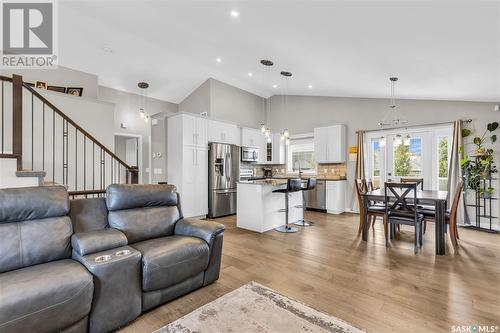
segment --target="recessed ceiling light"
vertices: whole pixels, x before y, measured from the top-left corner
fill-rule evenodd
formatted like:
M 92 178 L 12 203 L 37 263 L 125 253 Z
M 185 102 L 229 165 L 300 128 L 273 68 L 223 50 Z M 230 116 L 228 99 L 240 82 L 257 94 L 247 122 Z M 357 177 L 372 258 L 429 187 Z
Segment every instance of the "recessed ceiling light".
M 231 16 L 234 17 L 238 17 L 240 14 L 238 11 L 234 10 L 233 9 L 230 13 Z
M 250 77 L 254 76 L 253 75 L 253 73 L 249 72 L 248 75 Z
M 215 59 L 217 61 L 215 62 L 221 63 L 222 59 L 219 57 Z
M 308 89 L 312 89 L 313 87 L 310 83 L 308 86 Z
M 277 84 L 273 84 L 272 86 L 273 88 L 277 88 L 279 86 Z

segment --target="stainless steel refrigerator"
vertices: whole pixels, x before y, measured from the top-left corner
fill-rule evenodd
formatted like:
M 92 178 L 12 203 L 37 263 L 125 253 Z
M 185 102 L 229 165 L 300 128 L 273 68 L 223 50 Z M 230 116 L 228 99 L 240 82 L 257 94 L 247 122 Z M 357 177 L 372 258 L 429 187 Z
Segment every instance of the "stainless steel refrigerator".
M 239 146 L 216 143 L 209 143 L 209 159 L 208 163 L 209 171 L 209 202 L 208 217 L 217 217 L 234 214 L 236 213 L 236 183 L 239 179 Z

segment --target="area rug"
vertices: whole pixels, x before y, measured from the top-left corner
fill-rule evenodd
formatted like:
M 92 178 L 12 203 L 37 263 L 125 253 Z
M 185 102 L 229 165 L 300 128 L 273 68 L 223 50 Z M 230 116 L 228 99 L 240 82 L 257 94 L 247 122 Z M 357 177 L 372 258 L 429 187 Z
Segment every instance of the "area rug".
M 274 291 L 255 282 L 251 282 L 201 307 L 181 318 L 154 332 L 157 333 L 215 333 L 230 332 L 234 333 L 245 332 L 273 333 L 286 332 L 309 332 L 359 333 L 364 331 L 354 327 L 335 317 L 317 311 L 301 303 L 288 298 Z

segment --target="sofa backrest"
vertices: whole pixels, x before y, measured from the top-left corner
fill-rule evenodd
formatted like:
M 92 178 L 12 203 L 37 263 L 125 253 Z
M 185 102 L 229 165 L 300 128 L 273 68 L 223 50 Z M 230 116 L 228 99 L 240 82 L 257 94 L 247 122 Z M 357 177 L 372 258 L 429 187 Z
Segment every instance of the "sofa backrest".
M 106 201 L 108 209 L 108 222 L 110 226 L 123 232 L 126 236 L 129 242 L 132 243 L 144 240 L 173 235 L 175 224 L 181 217 L 178 194 L 174 185 L 160 184 L 162 185 L 129 185 L 115 184 L 109 186 L 107 189 Z
M 106 199 L 102 196 L 97 198 L 93 198 L 75 199 L 70 201 L 70 210 L 69 214 L 73 227 L 74 233 L 84 232 L 105 229 L 108 224 L 108 212 L 106 204 Z
M 38 264 L 70 257 L 71 253 L 70 239 L 72 234 L 72 225 L 70 219 L 67 215 L 69 210 L 69 198 L 65 187 L 59 186 L 47 186 L 45 187 L 36 187 L 0 189 L 0 272 L 8 271 Z

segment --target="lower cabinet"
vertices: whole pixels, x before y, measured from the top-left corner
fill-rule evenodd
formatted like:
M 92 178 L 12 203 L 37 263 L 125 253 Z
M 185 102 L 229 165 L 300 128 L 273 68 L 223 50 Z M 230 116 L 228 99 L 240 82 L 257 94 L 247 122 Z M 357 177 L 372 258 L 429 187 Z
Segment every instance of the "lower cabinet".
M 340 214 L 344 212 L 346 204 L 345 202 L 346 190 L 347 185 L 345 180 L 341 180 L 337 181 L 326 181 L 326 208 L 328 213 L 336 214 Z

